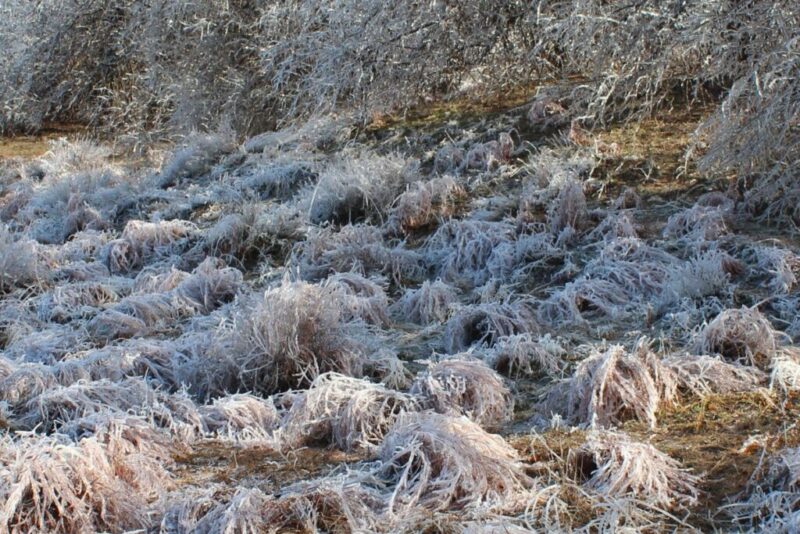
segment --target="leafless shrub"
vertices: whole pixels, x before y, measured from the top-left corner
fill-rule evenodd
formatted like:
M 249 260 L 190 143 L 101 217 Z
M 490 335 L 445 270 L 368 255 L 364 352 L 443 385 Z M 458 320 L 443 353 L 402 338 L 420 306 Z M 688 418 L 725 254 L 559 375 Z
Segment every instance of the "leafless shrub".
M 584 531 L 668 529 L 645 499 L 667 509 L 676 466 L 647 446 L 599 437 L 583 452 L 594 461 L 597 480 L 583 488 L 558 482 L 534 494 L 511 447 L 466 421 L 416 413 L 425 399 L 493 426 L 508 420 L 510 396 L 497 375 L 459 361 L 435 364 L 406 395 L 390 388 L 406 387 L 403 358 L 434 348 L 480 356 L 492 367 L 526 379 L 554 378 L 564 372 L 560 343 L 541 335 L 544 322 L 573 342 L 586 336 L 618 340 L 650 327 L 675 346 L 684 344 L 694 327 L 744 298 L 762 298 L 762 284 L 777 295 L 758 305 L 787 335 L 798 335 L 795 257 L 786 248 L 752 247 L 730 233 L 736 209 L 797 221 L 797 18 L 793 3 L 643 2 L 627 8 L 597 0 L 569 3 L 483 2 L 376 3 L 359 0 L 323 1 L 146 3 L 111 0 L 79 6 L 71 2 L 7 0 L 0 9 L 0 127 L 35 127 L 52 118 L 108 124 L 158 137 L 165 123 L 179 130 L 271 130 L 236 149 L 227 135 L 190 138 L 168 158 L 159 174 L 122 170 L 106 148 L 59 142 L 46 157 L 0 178 L 0 354 L 0 426 L 64 432 L 77 443 L 43 442 L 36 455 L 70 454 L 47 465 L 68 475 L 48 478 L 33 471 L 38 455 L 11 469 L 2 458 L 29 437 L 10 437 L 0 445 L 0 504 L 7 531 L 152 529 L 162 510 L 154 500 L 167 482 L 144 481 L 150 471 L 128 462 L 103 464 L 111 434 L 128 436 L 113 454 L 141 455 L 139 462 L 169 462 L 174 449 L 143 450 L 168 435 L 263 441 L 284 437 L 290 446 L 332 442 L 342 450 L 381 454 L 372 472 L 314 480 L 269 495 L 231 486 L 187 505 L 178 531 L 392 530 L 521 524 L 520 506 L 546 503 L 554 517 L 570 512 L 561 492 L 576 492 L 593 515 Z M 600 145 L 541 149 L 524 168 L 496 168 L 516 158 L 510 134 L 487 140 L 518 121 L 519 108 L 490 117 L 474 131 L 463 131 L 461 118 L 433 131 L 406 132 L 416 123 L 373 129 L 350 128 L 367 115 L 451 96 L 472 98 L 488 87 L 503 96 L 532 74 L 563 77 L 563 84 L 533 104 L 530 119 L 574 124 L 592 145 L 590 128 L 658 106 L 673 96 L 732 91 L 697 138 L 700 168 L 739 177 L 728 193 L 707 195 L 671 219 L 659 241 L 648 222 L 638 240 L 631 210 L 639 205 L 629 190 L 606 210 L 588 211 L 585 198 L 618 161 Z M 734 326 L 716 320 L 697 333 L 691 352 L 714 355 L 660 359 L 642 348 L 630 353 L 614 347 L 579 364 L 576 376 L 554 391 L 549 408 L 576 424 L 608 426 L 635 418 L 655 424 L 655 409 L 673 397 L 676 389 L 700 395 L 757 389 L 767 381 L 762 369 L 772 371 L 772 389 L 787 394 L 800 384 L 797 361 L 777 330 L 745 315 Z M 793 488 L 750 508 L 754 529 L 794 528 L 798 505 Z M 101 471 L 77 471 L 80 440 L 96 440 L 102 450 L 90 463 Z M 425 279 L 391 308 L 392 317 L 431 326 L 390 331 L 387 302 Z M 415 154 L 441 147 L 430 168 L 388 152 L 399 147 Z M 459 214 L 468 180 L 476 196 L 464 221 L 439 221 Z M 199 409 L 180 390 L 183 385 L 201 400 L 236 392 Z M 292 121 L 333 109 L 339 116 L 292 126 Z M 282 396 L 280 408 L 256 396 L 309 386 Z M 247 277 L 215 260 L 201 261 L 206 253 L 248 269 Z M 570 522 L 540 524 L 533 513 L 530 528 L 578 528 Z M 320 285 L 276 281 L 295 273 Z M 416 239 L 439 224 L 438 231 L 418 250 Z M 383 155 L 356 148 L 366 136 Z M 246 293 L 251 287 L 270 288 L 262 299 Z M 148 191 L 157 184 L 182 190 Z M 411 245 L 389 238 L 408 234 Z
M 528 333 L 524 333 L 500 338 L 494 346 L 487 350 L 484 357 L 488 364 L 494 369 L 507 376 L 514 377 L 522 376 L 535 377 L 548 376 L 557 378 L 561 375 L 564 365 L 562 357 L 566 352 L 559 342 L 548 334 L 537 337 Z
M 694 342 L 695 350 L 701 353 L 712 354 L 718 354 L 728 360 L 735 361 L 765 369 L 769 367 L 781 344 L 781 334 L 773 329 L 768 319 L 756 309 L 744 307 L 740 309 L 729 309 L 722 312 L 699 331 Z
M 389 218 L 386 224 L 389 229 L 394 232 L 410 233 L 430 226 L 439 220 L 447 219 L 455 214 L 459 202 L 464 201 L 466 197 L 466 192 L 463 188 L 453 177 L 445 176 L 425 182 L 416 182 L 397 198 L 389 213 Z
M 416 412 L 419 408 L 418 401 L 414 397 L 362 379 L 353 378 L 333 373 L 326 373 L 316 378 L 307 391 L 301 394 L 293 403 L 282 425 L 281 434 L 287 445 L 320 442 L 324 443 L 331 442 L 344 451 L 363 449 L 373 453 L 399 416 L 406 412 Z
M 423 325 L 445 322 L 449 316 L 451 308 L 458 303 L 458 294 L 456 290 L 439 279 L 433 282 L 425 281 L 419 288 L 406 290 L 402 297 L 392 306 L 391 311 L 399 319 Z
M 525 475 L 517 453 L 501 437 L 487 433 L 476 424 L 463 417 L 457 418 L 430 413 L 403 415 L 386 437 L 379 450 L 380 464 L 375 473 L 393 486 L 388 508 L 390 513 L 398 514 L 418 506 L 432 511 L 484 507 L 499 509 L 512 509 L 519 505 L 532 481 Z
M 593 430 L 583 445 L 570 453 L 572 463 L 576 464 L 576 468 L 585 470 L 587 475 L 586 486 L 604 495 L 615 497 L 630 495 L 656 506 L 666 509 L 691 506 L 696 503 L 699 492 L 698 486 L 701 479 L 682 468 L 678 462 L 649 444 L 636 442 L 624 433 L 605 430 Z M 588 464 L 591 470 L 585 468 Z
M 736 7 L 750 20 L 757 20 L 766 30 L 760 39 L 745 45 L 754 52 L 738 71 L 722 104 L 699 128 L 697 148 L 700 153 L 698 164 L 702 172 L 737 173 L 744 193 L 744 204 L 750 213 L 774 221 L 780 220 L 795 224 L 798 220 L 797 188 L 794 180 L 800 159 L 800 136 L 792 125 L 797 123 L 800 112 L 797 101 L 800 60 L 799 42 L 795 33 L 789 28 L 799 21 L 796 12 L 784 12 L 784 3 L 775 6 L 778 12 L 761 5 Z
M 134 6 L 119 2 L 107 7 L 120 17 L 109 17 L 105 10 L 80 11 L 61 7 L 46 17 L 23 2 L 5 5 L 6 17 L 15 21 L 0 28 L 3 48 L 11 52 L 3 60 L 3 128 L 40 128 L 43 120 L 90 122 L 125 131 L 170 127 L 186 131 L 220 123 L 229 124 L 240 132 L 274 129 L 275 123 L 342 108 L 365 112 L 386 111 L 418 102 L 426 96 L 461 93 L 462 82 L 470 81 L 471 91 L 500 92 L 497 80 L 520 80 L 519 49 L 504 39 L 510 35 L 526 43 L 532 37 L 526 6 L 515 4 L 468 5 L 445 11 L 436 5 L 403 6 L 383 5 L 372 8 L 353 1 L 328 14 L 319 3 L 262 6 L 257 9 L 203 2 L 188 6 Z M 123 46 L 129 45 L 110 69 L 97 64 L 105 51 Z M 123 74 L 117 67 L 135 63 L 140 70 Z M 409 65 L 409 49 L 423 55 Z M 433 30 L 436 25 L 453 29 L 443 34 Z M 248 148 L 254 152 L 264 145 L 262 141 Z M 491 20 L 497 14 L 503 22 Z
M 417 395 L 428 405 L 439 413 L 453 415 L 463 415 L 485 428 L 496 429 L 512 419 L 514 402 L 513 396 L 501 377 L 479 360 L 455 358 L 428 364 L 427 370 L 418 375 L 410 391 L 412 395 Z
M 485 344 L 491 347 L 499 338 L 517 334 L 530 333 L 538 333 L 539 326 L 529 302 L 523 301 L 492 303 L 465 306 L 456 310 L 445 325 L 444 340 L 444 348 L 449 354 L 461 352 L 476 344 Z
M 702 83 L 725 86 L 737 78 L 749 78 L 761 60 L 774 54 L 785 57 L 785 48 L 792 35 L 786 24 L 796 16 L 784 3 L 769 7 L 758 5 L 710 5 L 700 2 L 690 2 L 677 9 L 672 6 L 649 1 L 623 14 L 608 5 L 597 2 L 585 2 L 577 6 L 556 4 L 541 7 L 536 13 L 534 20 L 541 33 L 534 47 L 542 61 L 551 60 L 555 68 L 571 72 L 580 72 L 591 83 L 577 87 L 570 93 L 571 107 L 586 108 L 585 118 L 601 121 L 630 114 L 644 115 L 662 104 L 672 90 L 681 87 L 688 91 L 697 91 Z M 751 24 L 760 24 L 768 31 L 757 39 L 747 40 L 744 29 L 738 27 L 725 31 L 732 22 L 744 20 Z M 710 68 L 706 59 L 713 56 L 718 61 Z M 569 52 L 554 56 L 553 50 Z M 747 89 L 756 91 L 751 80 Z M 738 55 L 744 49 L 746 56 Z
M 657 425 L 656 413 L 661 405 L 674 401 L 677 385 L 674 375 L 647 347 L 642 340 L 634 352 L 629 352 L 620 346 L 613 346 L 604 352 L 596 351 L 578 365 L 572 378 L 551 390 L 544 407 L 549 411 L 563 414 L 575 423 L 595 424 L 608 427 L 634 418 L 647 423 L 653 428 Z

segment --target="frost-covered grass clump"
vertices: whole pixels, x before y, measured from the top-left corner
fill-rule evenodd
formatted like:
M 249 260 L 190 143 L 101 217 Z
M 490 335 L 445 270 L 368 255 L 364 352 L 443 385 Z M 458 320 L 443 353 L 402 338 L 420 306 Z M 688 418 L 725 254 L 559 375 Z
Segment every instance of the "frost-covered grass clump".
M 636 442 L 622 432 L 595 430 L 589 434 L 587 441 L 579 448 L 571 452 L 573 462 L 587 473 L 588 477 L 584 482 L 585 486 L 606 496 L 619 497 L 630 494 L 653 505 L 667 509 L 691 506 L 697 502 L 701 478 L 685 469 L 675 460 L 648 444 Z
M 205 366 L 212 366 L 207 379 L 212 390 L 220 389 L 232 391 L 241 390 L 270 394 L 308 385 L 318 376 L 331 371 L 359 378 L 382 365 L 374 350 L 375 336 L 363 322 L 353 317 L 347 306 L 350 299 L 336 285 L 321 285 L 285 280 L 258 296 L 252 296 L 239 302 L 231 324 L 222 328 L 205 355 L 190 363 L 201 375 L 206 373 Z
M 415 412 L 421 409 L 421 402 L 415 396 L 389 389 L 379 384 L 334 373 L 325 373 L 314 380 L 310 387 L 293 401 L 282 427 L 282 437 L 290 447 L 298 444 L 331 443 L 346 451 L 361 449 L 372 451 L 382 442 L 385 435 L 402 414 Z
M 410 414 L 401 418 L 385 439 L 378 453 L 381 462 L 378 474 L 393 486 L 388 508 L 395 513 L 411 510 L 418 505 L 430 511 L 455 510 L 482 507 L 501 509 L 508 507 L 512 509 L 524 502 L 532 482 L 525 473 L 516 451 L 499 436 L 488 433 L 464 417 L 457 418 L 435 414 Z
M 422 399 L 424 403 L 440 413 L 466 416 L 483 427 L 497 429 L 512 419 L 514 402 L 512 395 L 502 378 L 480 361 L 466 358 L 453 358 L 430 364 L 428 369 L 417 377 L 410 391 Z
M 780 332 L 775 331 L 767 318 L 756 309 L 750 308 L 725 310 L 707 324 L 698 332 L 695 343 L 696 350 L 710 354 L 718 354 L 730 361 L 737 361 L 767 369 L 771 362 L 777 355 L 782 344 L 782 336 Z
M 418 289 L 407 289 L 403 295 L 392 307 L 392 312 L 398 319 L 424 325 L 444 322 L 450 316 L 451 310 L 458 302 L 458 290 L 439 280 L 433 282 L 425 281 Z
M 359 222 L 366 219 L 379 220 L 385 217 L 395 199 L 413 179 L 416 166 L 413 161 L 407 161 L 398 155 L 384 156 L 350 154 L 341 157 L 322 170 L 316 183 L 307 187 L 302 193 L 301 210 L 307 214 L 310 221 L 315 224 L 330 222 L 338 223 Z
M 5 292 L 13 288 L 33 283 L 45 275 L 46 266 L 40 263 L 36 244 L 22 236 L 16 235 L 8 229 L 6 225 L 0 223 L 0 292 Z
M 613 346 L 604 351 L 595 351 L 579 364 L 571 378 L 557 385 L 549 394 L 545 407 L 548 411 L 560 413 L 575 424 L 596 425 L 608 427 L 632 419 L 640 420 L 654 428 L 657 423 L 656 414 L 659 408 L 672 402 L 675 398 L 677 384 L 674 374 L 641 342 L 632 353 L 621 346 Z
M 363 275 L 380 274 L 391 277 L 397 281 L 419 277 L 422 272 L 422 256 L 416 252 L 403 248 L 402 243 L 386 242 L 379 228 L 370 225 L 360 224 L 352 225 L 348 224 L 337 231 L 330 226 L 312 229 L 305 241 L 301 242 L 296 245 L 292 255 L 292 263 L 296 265 L 304 279 L 318 280 L 338 272 L 353 271 Z
M 61 436 L 52 437 L 26 436 L 4 438 L 0 455 L 0 491 L 4 504 L 0 516 L 0 520 L 9 532 L 78 532 L 144 528 L 151 524 L 150 511 L 161 495 L 175 486 L 166 467 L 171 461 L 167 441 L 150 434 L 139 436 L 123 426 L 112 426 L 98 435 L 72 442 Z
M 456 310 L 451 316 L 445 325 L 445 330 L 443 335 L 445 350 L 450 354 L 464 351 L 475 345 L 486 345 L 491 346 L 501 338 L 517 334 L 532 333 L 538 333 L 539 326 L 530 302 L 520 300 L 514 302 L 506 301 L 464 306 Z

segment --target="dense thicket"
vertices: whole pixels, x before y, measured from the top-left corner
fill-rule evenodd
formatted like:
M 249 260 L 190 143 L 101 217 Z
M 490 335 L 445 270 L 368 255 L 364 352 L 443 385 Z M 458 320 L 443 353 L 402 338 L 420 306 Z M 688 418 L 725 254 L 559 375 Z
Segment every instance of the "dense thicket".
M 2 60 L 3 128 L 37 128 L 43 120 L 79 120 L 108 125 L 155 126 L 167 123 L 180 128 L 210 127 L 224 121 L 241 130 L 263 129 L 276 121 L 341 107 L 367 112 L 395 109 L 434 97 L 446 97 L 477 90 L 499 93 L 510 86 L 542 80 L 571 80 L 572 98 L 594 117 L 604 118 L 641 108 L 650 109 L 677 87 L 689 90 L 734 88 L 733 99 L 744 97 L 749 80 L 760 92 L 763 76 L 796 68 L 799 14 L 793 2 L 668 1 L 644 0 L 622 3 L 595 0 L 553 1 L 495 0 L 460 2 L 377 2 L 373 0 L 293 0 L 278 2 L 203 0 L 192 2 L 147 2 L 139 0 L 50 0 L 34 3 L 16 0 L 4 3 L 0 42 L 7 52 Z
M 639 0 L 622 3 L 597 0 L 549 1 L 506 0 L 407 2 L 377 2 L 373 0 L 293 0 L 263 3 L 246 0 L 199 0 L 192 2 L 148 2 L 140 0 L 46 0 L 39 2 L 11 0 L 0 8 L 0 131 L 36 131 L 49 121 L 85 123 L 116 134 L 173 133 L 222 129 L 251 134 L 318 113 L 345 112 L 361 120 L 434 100 L 507 95 L 509 89 L 546 83 L 539 95 L 554 96 L 585 124 L 641 116 L 675 97 L 711 96 L 721 102 L 716 112 L 698 128 L 698 142 L 692 151 L 706 172 L 739 172 L 748 186 L 748 207 L 799 220 L 792 183 L 800 157 L 799 9 L 793 1 L 756 2 Z
M 78 120 L 106 126 L 151 127 L 167 125 L 181 129 L 210 128 L 225 122 L 239 131 L 265 130 L 278 121 L 340 106 L 365 110 L 390 108 L 428 96 L 451 93 L 462 82 L 475 77 L 502 85 L 509 69 L 524 64 L 524 51 L 530 48 L 530 27 L 524 22 L 530 6 L 520 1 L 480 2 L 377 2 L 370 0 L 257 2 L 246 0 L 201 0 L 193 2 L 153 2 L 122 0 L 76 1 L 48 0 L 35 5 L 25 1 L 6 3 L 4 27 L 0 28 L 0 45 L 11 52 L 2 60 L 3 128 L 38 128 L 44 120 Z

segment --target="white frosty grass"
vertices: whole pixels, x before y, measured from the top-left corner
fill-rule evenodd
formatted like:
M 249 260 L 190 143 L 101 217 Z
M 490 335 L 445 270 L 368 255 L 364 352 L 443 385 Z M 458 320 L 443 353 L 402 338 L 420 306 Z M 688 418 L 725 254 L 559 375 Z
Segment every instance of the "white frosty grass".
M 166 532 L 379 531 L 540 529 L 600 531 L 666 528 L 691 522 L 704 480 L 649 444 L 634 440 L 616 428 L 634 419 L 655 430 L 661 408 L 699 396 L 757 391 L 783 399 L 800 389 L 800 360 L 791 336 L 797 335 L 797 254 L 785 242 L 755 241 L 740 231 L 737 191 L 707 193 L 683 209 L 641 197 L 631 188 L 609 194 L 596 176 L 623 160 L 611 150 L 554 147 L 525 156 L 509 126 L 464 134 L 462 139 L 408 138 L 420 161 L 397 151 L 397 138 L 378 149 L 366 147 L 337 124 L 322 122 L 254 137 L 237 148 L 229 134 L 194 135 L 173 151 L 159 171 L 128 173 L 101 146 L 59 143 L 41 161 L 2 175 L 0 211 L 0 424 L 7 432 L 0 451 L 0 521 L 11 532 L 88 532 L 162 528 Z M 175 485 L 172 475 L 174 455 L 208 446 L 209 440 L 233 454 L 246 447 L 273 455 L 284 472 L 301 447 L 324 452 L 320 473 L 267 484 L 239 478 L 206 488 Z M 743 528 L 789 529 L 797 502 L 791 449 L 771 457 L 732 511 Z M 588 439 L 550 467 L 523 451 L 526 431 L 543 420 L 563 431 L 582 426 Z M 572 103 L 554 97 L 531 110 L 536 120 L 570 121 Z M 575 507 L 576 495 L 591 507 L 591 518 Z

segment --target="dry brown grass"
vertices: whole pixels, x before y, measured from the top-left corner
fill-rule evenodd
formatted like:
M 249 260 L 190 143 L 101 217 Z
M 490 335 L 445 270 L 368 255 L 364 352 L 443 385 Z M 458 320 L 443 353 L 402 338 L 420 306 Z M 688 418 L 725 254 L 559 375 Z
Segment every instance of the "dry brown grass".
M 700 490 L 687 518 L 689 525 L 702 531 L 730 526 L 730 517 L 723 507 L 742 499 L 762 459 L 762 451 L 769 453 L 800 444 L 800 431 L 793 423 L 800 415 L 800 397 L 793 395 L 783 401 L 760 393 L 745 392 L 726 394 L 709 394 L 703 398 L 680 402 L 658 412 L 659 427 L 651 430 L 645 422 L 629 421 L 620 428 L 633 439 L 646 443 L 679 462 L 683 468 L 704 476 L 697 486 Z M 554 472 L 561 476 L 569 475 L 565 461 L 572 451 L 579 451 L 587 439 L 587 431 L 551 429 L 538 436 L 514 436 L 509 439 L 536 475 L 552 476 Z M 577 525 L 588 524 L 597 513 L 582 496 L 573 494 L 565 486 L 562 497 L 570 503 L 572 521 Z M 591 470 L 582 475 L 590 476 Z
M 724 524 L 727 519 L 724 515 L 716 515 L 723 506 L 739 500 L 760 461 L 763 443 L 767 451 L 774 451 L 784 447 L 800 445 L 800 433 L 793 423 L 800 415 L 800 398 L 794 396 L 784 401 L 767 397 L 762 394 L 749 392 L 723 395 L 710 395 L 701 400 L 681 404 L 660 413 L 660 427 L 652 432 L 637 423 L 629 423 L 623 427 L 631 436 L 646 440 L 696 473 L 704 473 L 704 481 L 700 485 L 701 492 L 695 507 L 697 526 L 704 529 L 719 521 Z M 747 444 L 750 437 L 756 437 L 757 441 Z
M 195 445 L 190 451 L 179 451 L 175 458 L 174 476 L 176 485 L 180 488 L 207 487 L 216 484 L 235 486 L 250 480 L 259 480 L 262 490 L 272 492 L 296 482 L 326 475 L 336 468 L 350 462 L 354 462 L 363 459 L 362 453 L 346 453 L 336 449 L 318 448 L 299 448 L 279 453 L 272 447 L 267 447 L 257 443 L 244 447 L 224 441 L 210 440 Z

